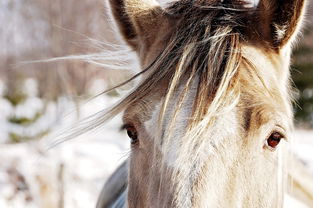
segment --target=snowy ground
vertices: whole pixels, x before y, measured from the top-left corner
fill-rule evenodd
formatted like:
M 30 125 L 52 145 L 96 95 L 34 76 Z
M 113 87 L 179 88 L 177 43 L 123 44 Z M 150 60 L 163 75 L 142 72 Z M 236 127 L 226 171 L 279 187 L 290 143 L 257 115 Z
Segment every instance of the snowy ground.
M 295 144 L 294 147 L 294 151 L 301 159 L 306 165 L 313 174 L 313 130 L 297 129 L 296 130 L 294 133 Z
M 36 111 L 44 106 L 41 100 L 36 97 L 37 92 L 33 91 L 25 102 L 17 107 L 13 107 L 4 99 L 0 99 L 0 109 L 3 114 L 0 118 L 0 141 L 2 141 L 0 145 L 0 167 L 0 208 L 22 208 L 26 207 L 41 208 L 88 208 L 94 207 L 99 193 L 106 179 L 121 162 L 127 158 L 129 151 L 127 138 L 124 132 L 119 131 L 121 121 L 120 116 L 114 119 L 95 132 L 78 137 L 74 140 L 68 141 L 50 149 L 51 143 L 54 139 L 51 135 L 68 125 L 76 122 L 79 117 L 85 117 L 100 110 L 112 104 L 115 100 L 106 96 L 101 96 L 85 104 L 79 103 L 80 107 L 79 113 L 75 111 L 75 102 L 63 96 L 55 103 L 49 103 L 42 117 L 32 124 L 32 128 L 8 123 L 6 118 L 10 115 L 32 117 Z M 295 133 L 295 152 L 309 168 L 313 172 L 313 131 L 298 129 Z M 49 129 L 50 133 L 45 139 L 15 144 L 6 144 L 8 137 L 8 130 L 29 135 L 37 135 L 33 129 L 43 131 Z M 300 207 L 299 203 L 291 198 L 287 198 L 289 207 Z
M 86 138 L 79 138 L 74 141 L 66 142 L 50 150 L 46 150 L 46 146 L 36 142 L 0 146 L 0 160 L 5 162 L 0 165 L 0 207 L 23 207 L 24 203 L 28 207 L 39 207 L 48 208 L 64 207 L 58 205 L 61 203 L 68 208 L 72 207 L 78 208 L 95 207 L 95 203 L 100 190 L 105 180 L 118 164 L 122 162 L 127 157 L 128 149 L 127 145 L 117 127 L 116 123 L 112 122 L 101 131 L 96 134 L 86 135 Z
M 4 161 L 0 165 L 0 208 L 22 208 L 26 207 L 47 208 L 80 208 L 95 207 L 96 200 L 106 179 L 115 168 L 119 164 L 127 158 L 128 152 L 128 140 L 120 130 L 121 120 L 119 116 L 106 124 L 98 130 L 81 136 L 51 148 L 52 143 L 58 138 L 59 134 L 77 122 L 79 118 L 87 117 L 111 105 L 117 100 L 113 97 L 101 96 L 88 102 L 84 101 L 77 103 L 66 97 L 61 97 L 55 102 L 45 103 L 36 96 L 36 83 L 32 80 L 27 80 L 25 84 L 33 87 L 27 91 L 28 98 L 22 103 L 14 107 L 6 98 L 0 98 L 0 161 Z M 10 133 L 32 137 L 46 131 L 50 132 L 44 139 L 14 144 L 10 144 Z M 12 116 L 19 118 L 33 118 L 37 112 L 41 112 L 44 107 L 44 112 L 40 117 L 30 124 L 26 125 L 20 125 L 8 121 Z M 105 85 L 99 79 L 92 90 L 95 94 L 101 91 Z M 0 94 L 4 93 L 0 81 Z M 80 106 L 78 111 L 76 105 Z

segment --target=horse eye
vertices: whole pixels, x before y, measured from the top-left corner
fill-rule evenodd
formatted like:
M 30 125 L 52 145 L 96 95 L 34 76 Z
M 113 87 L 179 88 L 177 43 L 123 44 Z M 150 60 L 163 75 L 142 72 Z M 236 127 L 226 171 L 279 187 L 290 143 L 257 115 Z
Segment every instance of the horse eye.
M 133 145 L 138 143 L 139 142 L 138 138 L 137 131 L 134 126 L 128 125 L 126 126 L 125 127 L 128 137 L 131 139 L 131 144 Z
M 273 132 L 267 140 L 267 145 L 272 148 L 275 149 L 277 147 L 281 140 L 282 139 L 285 137 L 281 135 L 283 134 L 277 133 L 279 132 L 274 132 L 274 134 Z

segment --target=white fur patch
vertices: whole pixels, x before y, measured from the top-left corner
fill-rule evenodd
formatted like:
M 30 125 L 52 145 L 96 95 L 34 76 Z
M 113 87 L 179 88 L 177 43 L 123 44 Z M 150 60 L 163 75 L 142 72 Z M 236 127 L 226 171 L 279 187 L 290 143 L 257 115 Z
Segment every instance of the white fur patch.
M 158 0 L 158 2 L 159 2 L 161 7 L 163 8 L 167 8 L 169 5 L 170 4 L 175 2 L 176 1 L 180 1 L 178 0 Z
M 243 7 L 248 9 L 251 8 L 255 8 L 259 5 L 259 1 L 261 0 L 244 0 L 246 1 L 242 1 L 244 2 Z
M 191 89 L 186 97 L 182 107 L 175 120 L 175 124 L 171 130 L 171 134 L 169 144 L 165 146 L 169 147 L 166 151 L 161 145 L 161 143 L 157 143 L 160 149 L 163 153 L 163 155 L 166 155 L 165 161 L 167 165 L 173 167 L 175 163 L 177 156 L 177 151 L 180 145 L 181 139 L 183 136 L 188 123 L 188 118 L 192 111 L 192 104 L 195 97 L 195 87 L 194 90 L 191 86 Z M 153 112 L 152 111 L 151 119 L 144 123 L 146 130 L 149 134 L 149 136 L 155 140 L 161 141 L 161 135 L 154 135 L 158 132 L 151 132 L 150 128 L 151 129 L 155 129 L 159 121 L 159 117 L 163 100 L 156 105 L 156 106 Z M 178 100 L 178 95 L 183 91 L 182 86 L 178 91 L 173 94 L 175 98 L 170 101 L 168 109 L 165 113 L 163 124 L 163 130 L 167 132 L 169 131 L 171 120 L 174 115 L 176 108 Z M 164 134 L 164 132 L 161 133 Z
M 275 26 L 276 39 L 279 40 L 281 40 L 285 37 L 287 29 L 287 25 L 279 25 L 275 24 L 274 26 Z
M 166 155 L 165 162 L 170 167 L 175 167 L 177 156 L 182 138 L 185 135 L 185 131 L 187 127 L 189 118 L 191 114 L 192 110 L 193 102 L 195 98 L 195 87 L 191 87 L 191 89 L 186 97 L 182 107 L 176 118 L 174 127 L 170 127 L 171 120 L 174 114 L 177 104 L 178 100 L 178 96 L 182 89 L 178 90 L 173 96 L 177 98 L 172 100 L 169 104 L 169 109 L 165 113 L 163 124 L 163 130 L 167 131 L 171 131 L 170 139 L 168 140 L 168 144 L 166 145 L 167 149 L 161 146 L 161 143 L 157 142 L 158 147 L 163 153 L 163 155 Z M 231 111 L 221 115 L 217 118 L 215 125 L 211 127 L 212 129 L 208 131 L 209 135 L 203 139 L 207 140 L 207 144 L 201 151 L 201 155 L 205 158 L 210 154 L 214 154 L 216 150 L 223 140 L 229 138 L 236 134 L 238 127 L 235 110 L 234 109 Z M 161 135 L 158 136 L 156 131 L 151 131 L 151 128 L 155 130 L 157 125 L 158 125 L 160 112 L 163 101 L 160 101 L 156 106 L 153 112 L 152 111 L 151 119 L 145 122 L 144 125 L 150 137 L 156 141 L 162 141 Z
M 163 100 L 159 101 L 156 105 L 154 110 L 151 115 L 151 118 L 145 122 L 144 123 L 145 128 L 148 133 L 150 137 L 151 138 L 155 139 L 155 135 L 152 133 L 156 133 L 155 131 L 153 132 L 149 130 L 154 129 L 155 129 L 155 127 L 158 123 L 159 116 L 162 104 Z

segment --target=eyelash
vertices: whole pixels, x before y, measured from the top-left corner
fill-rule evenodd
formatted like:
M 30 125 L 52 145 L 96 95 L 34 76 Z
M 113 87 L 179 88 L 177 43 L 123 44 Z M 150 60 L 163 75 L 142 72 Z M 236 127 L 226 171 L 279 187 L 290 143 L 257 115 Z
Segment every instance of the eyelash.
M 266 147 L 271 150 L 273 151 L 277 149 L 279 144 L 280 144 L 281 140 L 287 138 L 279 131 L 274 131 L 268 136 L 267 137 L 267 138 L 265 142 L 265 147 Z
M 136 129 L 134 126 L 135 125 L 130 124 L 127 124 L 123 125 L 121 129 L 126 131 L 128 136 L 131 140 L 131 145 L 135 145 L 139 143 L 137 130 Z

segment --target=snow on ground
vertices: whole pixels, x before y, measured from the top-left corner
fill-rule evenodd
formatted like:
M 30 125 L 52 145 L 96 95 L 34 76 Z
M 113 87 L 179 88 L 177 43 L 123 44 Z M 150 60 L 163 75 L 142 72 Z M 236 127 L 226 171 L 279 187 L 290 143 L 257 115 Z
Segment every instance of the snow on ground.
M 313 130 L 298 129 L 294 132 L 294 136 L 293 138 L 295 139 L 294 143 L 294 148 L 293 148 L 295 153 L 306 165 L 313 174 Z
M 83 208 L 90 207 L 94 207 L 98 195 L 105 180 L 118 164 L 127 158 L 128 148 L 123 136 L 118 130 L 117 125 L 104 127 L 100 132 L 94 134 L 86 135 L 86 138 L 80 138 L 62 144 L 50 150 L 48 150 L 38 142 L 34 142 L 15 144 L 10 144 L 0 145 L 0 161 L 4 161 L 0 166 L 0 207 L 23 207 L 24 203 L 30 207 L 57 207 L 63 197 L 64 207 Z M 13 177 L 14 173 L 18 177 Z
M 113 104 L 116 100 L 111 97 L 101 96 L 88 102 L 81 102 L 77 103 L 66 97 L 60 97 L 58 101 L 46 104 L 46 109 L 42 116 L 32 124 L 32 128 L 8 123 L 7 119 L 12 113 L 17 116 L 34 116 L 33 111 L 38 111 L 44 106 L 41 100 L 39 101 L 34 90 L 30 89 L 29 100 L 16 108 L 4 99 L 0 98 L 0 111 L 4 113 L 0 117 L 0 141 L 3 141 L 0 145 L 0 175 L 0 208 L 22 208 L 26 207 L 35 208 L 87 208 L 95 207 L 96 200 L 105 181 L 118 165 L 127 158 L 129 153 L 128 140 L 124 132 L 119 131 L 121 120 L 120 115 L 98 130 L 63 143 L 48 150 L 54 140 L 53 135 L 70 124 L 74 124 L 80 118 L 84 118 Z M 313 172 L 313 131 L 298 129 L 295 133 L 294 151 Z M 15 144 L 7 144 L 8 132 L 13 131 L 19 133 L 34 134 L 31 129 L 42 130 L 49 129 L 50 133 L 45 139 Z M 300 202 L 288 196 L 286 202 L 287 207 L 306 207 Z M 97 81 L 93 87 L 97 89 L 102 86 L 101 81 Z M 77 105 L 80 105 L 79 111 L 75 110 Z

